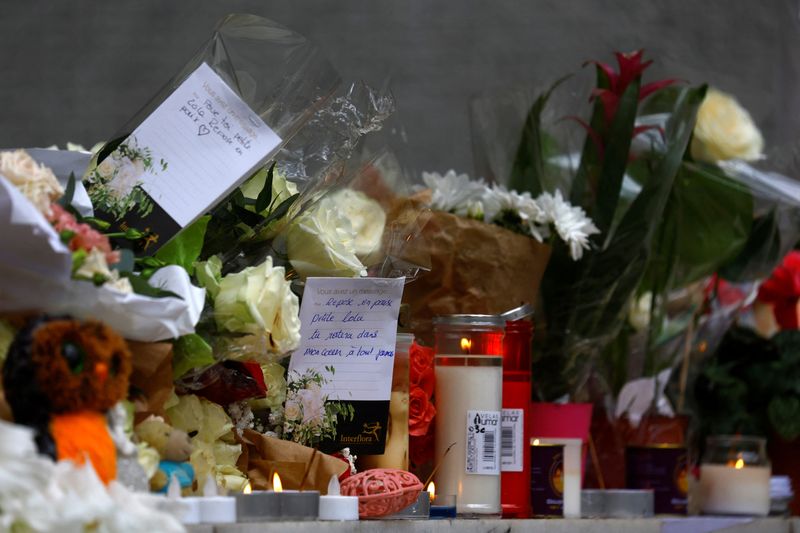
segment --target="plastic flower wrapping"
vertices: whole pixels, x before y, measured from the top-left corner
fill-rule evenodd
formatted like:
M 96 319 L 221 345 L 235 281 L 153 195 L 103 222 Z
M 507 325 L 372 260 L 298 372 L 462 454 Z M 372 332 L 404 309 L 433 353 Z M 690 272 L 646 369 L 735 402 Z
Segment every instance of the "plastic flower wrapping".
M 588 216 L 597 232 L 583 231 L 581 261 L 574 261 L 576 248 L 567 239 L 554 241 L 550 260 L 543 276 L 534 343 L 534 393 L 541 400 L 593 401 L 596 405 L 593 431 L 608 486 L 622 486 L 617 470 L 626 443 L 686 442 L 686 422 L 665 441 L 657 422 L 649 424 L 647 419 L 680 420 L 674 416 L 693 410 L 692 393 L 698 363 L 715 352 L 728 328 L 754 300 L 757 285 L 797 241 L 800 192 L 794 179 L 798 169 L 792 146 L 769 148 L 749 113 L 729 93 L 675 79 L 654 80 L 648 77 L 651 61 L 640 51 L 615 56 L 616 66 L 590 60 L 581 70 L 535 90 L 517 90 L 477 98 L 471 105 L 478 170 L 488 179 L 535 199 L 543 194 L 558 195 Z
M 27 313 L 68 314 L 82 319 L 101 318 L 135 346 L 130 398 L 135 407 L 129 419 L 131 445 L 125 447 L 125 483 L 164 492 L 173 473 L 185 494 L 200 491 L 210 475 L 223 490 L 241 491 L 247 483 L 248 461 L 259 461 L 258 446 L 247 452 L 243 435 L 280 438 L 311 447 L 336 434 L 337 420 L 352 415 L 352 405 L 329 401 L 320 389 L 326 378 L 314 373 L 288 380 L 288 357 L 299 343 L 299 306 L 307 276 L 413 276 L 428 267 L 425 255 L 399 260 L 406 245 L 420 236 L 416 222 L 401 223 L 388 219 L 394 201 L 409 194 L 407 175 L 380 130 L 395 110 L 392 95 L 358 83 L 339 89 L 340 79 L 319 50 L 295 33 L 263 18 L 235 14 L 224 19 L 206 44 L 167 86 L 105 145 L 92 152 L 37 150 L 0 151 L 0 199 L 4 245 L 0 260 L 0 310 L 7 319 L 0 327 L 10 337 L 25 324 Z M 203 62 L 280 136 L 281 142 L 233 190 L 154 253 L 145 252 L 152 236 L 147 227 L 118 227 L 113 219 L 129 213 L 145 218 L 153 209 L 139 179 L 143 169 L 158 173 L 168 167 L 128 136 Z M 0 483 L 2 520 L 21 520 L 37 531 L 53 529 L 27 507 L 11 513 L 5 483 Z M 96 509 L 79 516 L 88 524 L 119 504 L 124 489 L 112 485 Z M 169 517 L 150 530 L 172 530 Z M 84 468 L 69 476 L 82 476 L 91 469 Z M 123 513 L 109 529 L 126 519 Z M 59 472 L 67 466 L 48 464 Z

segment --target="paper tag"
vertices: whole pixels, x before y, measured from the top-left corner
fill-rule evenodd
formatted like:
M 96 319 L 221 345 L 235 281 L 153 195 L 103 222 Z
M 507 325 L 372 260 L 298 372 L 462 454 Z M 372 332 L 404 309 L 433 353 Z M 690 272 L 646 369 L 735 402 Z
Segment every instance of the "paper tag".
M 149 229 L 153 237 L 144 251 L 151 253 L 164 244 L 177 232 L 205 213 L 236 186 L 283 141 L 223 80 L 211 67 L 203 63 L 191 74 L 84 180 L 95 209 L 124 228 L 126 223 L 143 231 Z
M 523 472 L 523 460 L 524 412 L 522 409 L 502 409 L 501 432 L 501 469 L 505 472 Z
M 500 442 L 501 416 L 500 411 L 468 411 L 466 421 L 466 473 L 471 474 L 500 475 L 500 453 L 499 446 Z

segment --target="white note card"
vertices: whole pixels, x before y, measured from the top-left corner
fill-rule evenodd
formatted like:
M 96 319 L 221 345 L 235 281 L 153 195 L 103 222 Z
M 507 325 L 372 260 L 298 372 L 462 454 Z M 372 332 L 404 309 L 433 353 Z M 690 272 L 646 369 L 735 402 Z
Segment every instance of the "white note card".
M 322 373 L 328 380 L 323 389 L 330 400 L 355 401 L 385 401 L 390 399 L 397 324 L 405 278 L 307 278 L 300 312 L 301 326 L 301 344 L 291 357 L 289 368 L 290 377 L 295 371 L 301 375 L 310 369 Z M 332 376 L 324 370 L 326 366 L 333 366 L 335 371 Z
M 145 172 L 140 176 L 141 186 L 154 201 L 183 228 L 204 213 L 228 193 L 263 159 L 281 143 L 281 138 L 204 62 L 150 115 L 138 126 L 126 143 L 135 143 L 137 152 L 149 154 L 157 172 Z

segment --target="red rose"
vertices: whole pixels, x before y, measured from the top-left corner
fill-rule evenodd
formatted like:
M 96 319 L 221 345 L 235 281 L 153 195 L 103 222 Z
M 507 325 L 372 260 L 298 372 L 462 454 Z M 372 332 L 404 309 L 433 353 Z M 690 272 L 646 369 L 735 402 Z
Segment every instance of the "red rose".
M 409 398 L 409 435 L 416 436 L 420 436 L 425 435 L 428 431 L 432 420 L 436 412 L 435 408 L 431 402 L 426 392 L 417 386 L 411 384 Z
M 764 302 L 772 304 L 776 321 L 782 329 L 798 329 L 797 303 L 800 298 L 800 252 L 793 251 L 786 255 L 781 265 L 774 270 L 770 278 L 765 281 L 759 288 L 758 299 Z
M 413 465 L 422 465 L 434 459 L 434 432 L 432 431 L 422 436 L 409 436 L 409 457 Z
M 426 393 L 429 398 L 433 396 L 435 387 L 434 360 L 433 349 L 421 346 L 414 342 L 411 347 L 409 352 L 410 364 L 410 383 L 419 387 Z

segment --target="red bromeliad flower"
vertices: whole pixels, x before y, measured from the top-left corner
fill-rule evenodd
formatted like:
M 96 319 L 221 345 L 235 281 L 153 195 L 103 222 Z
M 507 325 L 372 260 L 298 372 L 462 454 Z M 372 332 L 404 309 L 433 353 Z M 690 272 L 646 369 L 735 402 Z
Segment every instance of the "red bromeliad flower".
M 595 64 L 605 75 L 608 82 L 608 88 L 599 87 L 592 90 L 590 97 L 590 101 L 597 99 L 602 103 L 604 120 L 607 128 L 612 122 L 619 108 L 619 102 L 629 85 L 635 80 L 641 77 L 642 73 L 652 64 L 652 60 L 642 62 L 643 50 L 639 50 L 631 53 L 614 52 L 619 66 L 619 72 L 615 71 L 610 65 L 597 61 L 589 61 L 585 64 Z M 641 86 L 639 91 L 638 100 L 641 101 L 659 90 L 676 82 L 675 78 L 652 82 Z M 585 129 L 595 145 L 602 159 L 604 152 L 602 136 L 587 123 L 578 117 L 569 117 Z M 655 128 L 657 126 L 635 126 L 633 132 L 633 138 L 645 131 Z
M 773 312 L 778 325 L 783 329 L 798 329 L 798 315 L 797 306 L 800 299 L 800 251 L 793 251 L 786 255 L 782 263 L 773 272 L 770 278 L 763 282 L 759 289 L 758 298 L 759 300 L 773 305 Z
M 590 99 L 599 98 L 603 105 L 605 119 L 607 124 L 610 124 L 616 114 L 620 99 L 631 82 L 641 77 L 642 73 L 652 64 L 652 60 L 642 62 L 643 50 L 639 50 L 631 53 L 625 53 L 615 52 L 620 72 L 615 72 L 612 67 L 607 64 L 596 61 L 588 62 L 598 66 L 605 74 L 608 79 L 609 89 L 597 88 L 593 90 Z M 676 82 L 674 78 L 649 83 L 642 86 L 639 91 L 639 101 L 643 100 L 655 92 Z M 634 135 L 640 132 L 650 127 L 639 127 L 634 131 Z

